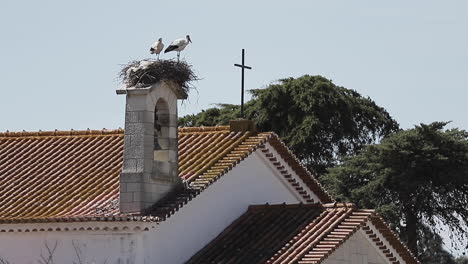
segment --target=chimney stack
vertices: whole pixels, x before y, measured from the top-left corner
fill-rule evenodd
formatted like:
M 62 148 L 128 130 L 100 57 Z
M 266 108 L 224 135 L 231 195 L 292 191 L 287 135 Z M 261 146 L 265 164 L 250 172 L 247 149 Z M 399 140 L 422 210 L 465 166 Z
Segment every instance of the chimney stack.
M 174 188 L 181 185 L 181 180 L 178 175 L 178 158 L 177 99 L 187 99 L 187 94 L 176 83 L 169 81 L 161 81 L 151 86 L 143 88 L 127 87 L 117 90 L 117 94 L 126 94 L 125 124 L 123 166 L 120 178 L 120 210 L 124 213 L 142 213 L 158 201 Z

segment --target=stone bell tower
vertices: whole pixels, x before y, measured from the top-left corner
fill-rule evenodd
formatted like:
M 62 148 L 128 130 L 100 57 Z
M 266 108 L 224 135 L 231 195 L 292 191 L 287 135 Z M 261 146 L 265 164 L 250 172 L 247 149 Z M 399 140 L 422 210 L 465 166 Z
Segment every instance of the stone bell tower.
M 161 81 L 153 85 L 145 88 L 126 87 L 117 90 L 117 94 L 126 94 L 126 100 L 124 144 L 123 161 L 123 167 L 120 178 L 120 210 L 124 213 L 141 213 L 159 200 L 175 187 L 181 185 L 181 181 L 178 176 L 177 103 L 177 99 L 186 99 L 187 95 L 178 84 L 171 81 Z

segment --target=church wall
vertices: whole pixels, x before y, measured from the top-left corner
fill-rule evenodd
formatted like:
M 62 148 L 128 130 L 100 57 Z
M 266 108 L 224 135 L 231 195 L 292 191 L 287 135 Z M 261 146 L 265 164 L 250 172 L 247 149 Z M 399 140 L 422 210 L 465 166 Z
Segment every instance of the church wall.
M 182 263 L 195 254 L 218 235 L 230 224 L 245 212 L 249 205 L 255 204 L 299 203 L 298 199 L 276 176 L 256 151 L 216 182 L 214 183 L 167 220 L 154 229 L 144 234 L 144 242 L 150 252 L 144 252 L 148 258 L 157 260 L 153 263 Z
M 379 251 L 371 244 L 362 232 L 358 231 L 353 235 L 324 261 L 323 264 L 386 264 L 390 262 L 383 258 Z
M 142 231 L 138 232 L 120 232 L 104 231 L 100 232 L 88 231 L 72 231 L 68 232 L 58 231 L 44 231 L 40 232 L 10 232 L 0 234 L 0 258 L 8 263 L 15 264 L 59 263 L 77 263 L 112 264 L 116 263 L 121 264 L 144 263 L 142 259 L 143 246 L 142 241 Z M 57 228 L 57 224 L 40 224 L 37 226 Z M 50 256 L 52 256 L 52 262 L 45 262 Z M 54 253 L 49 254 L 49 250 Z

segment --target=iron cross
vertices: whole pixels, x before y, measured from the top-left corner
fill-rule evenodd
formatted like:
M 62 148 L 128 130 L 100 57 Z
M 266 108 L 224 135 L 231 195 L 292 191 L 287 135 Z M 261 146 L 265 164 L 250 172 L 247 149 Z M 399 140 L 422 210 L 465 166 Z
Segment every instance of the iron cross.
M 246 66 L 245 63 L 245 51 L 246 50 L 242 49 L 242 64 L 235 64 L 233 65 L 239 67 L 242 69 L 241 72 L 241 118 L 244 118 L 243 107 L 244 109 L 244 69 L 252 69 L 252 67 Z

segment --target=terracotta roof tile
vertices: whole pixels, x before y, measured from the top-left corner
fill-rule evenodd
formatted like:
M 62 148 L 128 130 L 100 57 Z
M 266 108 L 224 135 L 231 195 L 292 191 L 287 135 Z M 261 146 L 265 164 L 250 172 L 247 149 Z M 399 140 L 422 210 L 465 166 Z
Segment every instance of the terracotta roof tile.
M 119 193 L 119 176 L 122 164 L 123 130 L 101 131 L 86 130 L 82 131 L 14 132 L 0 133 L 0 191 L 0 221 L 7 221 L 13 219 L 37 219 L 95 215 L 99 208 L 103 208 L 113 201 L 117 201 Z M 119 211 L 115 208 L 108 213 L 115 213 Z
M 112 217 L 120 214 L 118 207 L 119 187 L 119 177 L 122 165 L 123 137 L 123 129 L 117 130 L 52 131 L 30 132 L 10 132 L 0 133 L 0 198 L 0 222 L 23 221 L 37 221 L 47 219 L 54 221 L 91 219 L 96 216 Z M 152 208 L 148 213 L 166 218 L 231 169 L 258 148 L 263 148 L 267 141 L 273 145 L 278 152 L 309 187 L 316 192 L 322 202 L 332 201 L 330 197 L 316 181 L 273 133 L 230 132 L 228 126 L 185 128 L 179 129 L 179 176 L 190 183 L 190 189 L 174 192 Z M 296 183 L 290 179 L 292 185 Z
M 192 257 L 187 263 L 264 263 L 309 223 L 321 215 L 321 207 L 315 204 L 312 205 L 295 205 L 251 206 L 247 212 L 228 227 L 221 234 L 202 250 Z
M 369 235 L 373 235 L 369 223 L 375 225 L 394 250 L 408 263 L 419 263 L 402 243 L 374 211 L 370 210 L 357 209 L 353 204 L 302 204 L 300 205 L 271 205 L 251 206 L 247 212 L 229 226 L 215 239 L 190 259 L 188 263 L 299 263 L 303 264 L 310 263 L 321 263 L 345 242 L 353 234 L 361 228 Z M 376 235 L 373 240 L 382 252 L 388 249 Z M 391 254 L 386 254 L 389 261 L 394 261 L 395 257 Z

